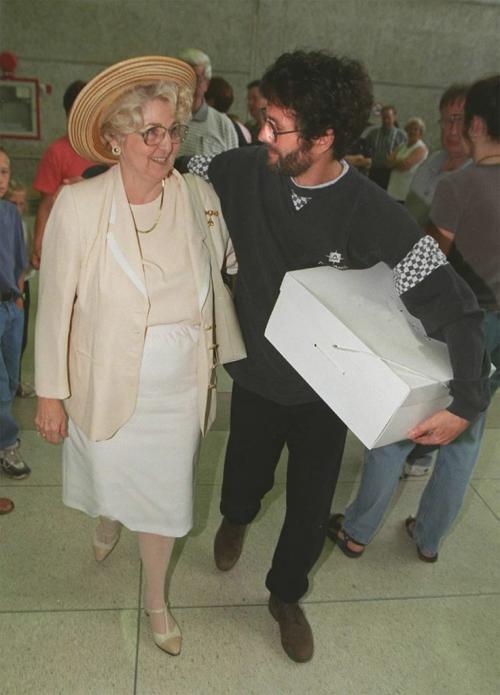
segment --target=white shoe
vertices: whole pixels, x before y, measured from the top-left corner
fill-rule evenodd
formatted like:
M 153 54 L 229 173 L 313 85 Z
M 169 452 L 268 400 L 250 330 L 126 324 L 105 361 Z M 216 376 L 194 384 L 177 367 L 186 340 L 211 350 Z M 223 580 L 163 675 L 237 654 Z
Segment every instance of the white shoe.
M 166 605 L 163 609 L 145 609 L 145 612 L 148 617 L 155 614 L 164 614 L 165 619 L 166 631 L 165 633 L 159 633 L 152 631 L 154 642 L 158 647 L 170 655 L 175 656 L 179 655 L 181 651 L 182 641 L 182 637 L 180 629 L 177 623 L 168 610 Z M 173 627 L 169 630 L 169 616 L 172 623 L 173 623 Z
M 415 478 L 422 478 L 428 475 L 431 469 L 431 466 L 421 466 L 410 463 L 407 461 L 404 466 L 402 477 L 402 479 Z
M 0 450 L 0 472 L 15 480 L 20 480 L 26 478 L 31 474 L 31 470 L 27 464 L 23 461 L 19 452 L 20 440 L 18 439 L 15 444 Z

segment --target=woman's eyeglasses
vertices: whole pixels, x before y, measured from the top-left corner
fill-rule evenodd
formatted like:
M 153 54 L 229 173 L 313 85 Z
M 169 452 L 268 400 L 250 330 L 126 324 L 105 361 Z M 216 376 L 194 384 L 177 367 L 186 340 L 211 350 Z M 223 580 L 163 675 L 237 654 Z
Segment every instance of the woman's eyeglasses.
M 171 127 L 167 128 L 160 125 L 155 125 L 149 126 L 143 130 L 137 131 L 139 135 L 143 138 L 144 142 L 147 146 L 156 146 L 161 144 L 168 133 L 171 143 L 176 144 L 182 142 L 186 137 L 188 130 L 188 126 L 178 123 L 174 123 Z

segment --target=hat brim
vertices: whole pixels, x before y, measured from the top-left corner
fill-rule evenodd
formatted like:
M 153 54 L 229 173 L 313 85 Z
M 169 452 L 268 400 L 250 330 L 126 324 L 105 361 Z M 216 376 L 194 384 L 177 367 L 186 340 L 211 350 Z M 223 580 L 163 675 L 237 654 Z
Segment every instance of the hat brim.
M 78 95 L 71 109 L 68 124 L 68 135 L 72 146 L 79 155 L 91 161 L 109 164 L 116 163 L 116 157 L 112 156 L 108 146 L 102 142 L 100 133 L 103 117 L 109 108 L 119 97 L 138 85 L 146 85 L 161 81 L 171 81 L 189 88 L 193 93 L 196 85 L 196 75 L 192 67 L 183 61 L 165 56 L 141 56 L 116 63 L 91 79 Z

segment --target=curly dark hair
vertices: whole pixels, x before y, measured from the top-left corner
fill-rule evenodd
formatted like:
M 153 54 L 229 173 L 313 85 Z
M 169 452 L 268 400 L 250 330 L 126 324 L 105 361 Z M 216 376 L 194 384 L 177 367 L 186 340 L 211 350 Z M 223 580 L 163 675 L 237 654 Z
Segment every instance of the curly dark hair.
M 325 134 L 328 129 L 333 129 L 335 136 L 332 148 L 335 158 L 340 159 L 349 151 L 349 147 L 359 138 L 368 121 L 373 101 L 372 83 L 364 66 L 358 61 L 345 57 L 338 57 L 325 51 L 297 51 L 281 55 L 272 66 L 267 69 L 261 81 L 261 92 L 270 103 L 293 112 L 302 136 L 307 141 Z
M 473 117 L 478 116 L 483 119 L 486 125 L 488 136 L 495 141 L 500 141 L 500 73 L 475 82 L 470 88 L 467 94 L 464 109 L 465 117 L 464 119 L 466 132 L 470 128 Z

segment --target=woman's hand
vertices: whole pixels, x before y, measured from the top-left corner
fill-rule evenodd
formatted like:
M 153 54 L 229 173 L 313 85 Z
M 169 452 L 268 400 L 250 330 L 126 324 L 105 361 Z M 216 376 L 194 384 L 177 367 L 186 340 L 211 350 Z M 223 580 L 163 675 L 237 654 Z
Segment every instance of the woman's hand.
M 386 159 L 386 166 L 391 169 L 395 167 L 397 163 L 397 153 L 399 149 L 399 147 L 396 148 L 396 149 L 390 152 Z
M 38 432 L 47 441 L 53 444 L 58 444 L 64 438 L 68 436 L 67 427 L 67 417 L 61 400 L 57 399 L 38 397 L 37 409 L 34 421 Z

